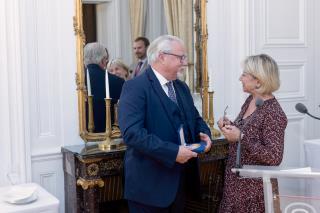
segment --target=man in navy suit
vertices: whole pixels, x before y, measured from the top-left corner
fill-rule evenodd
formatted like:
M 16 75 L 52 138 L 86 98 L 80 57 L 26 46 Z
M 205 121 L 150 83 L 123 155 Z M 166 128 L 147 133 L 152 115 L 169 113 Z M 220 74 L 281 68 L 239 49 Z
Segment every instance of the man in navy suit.
M 179 135 L 179 130 L 182 126 L 186 143 L 195 143 L 201 140 L 206 142 L 206 152 L 211 148 L 210 130 L 199 114 L 194 105 L 192 97 L 188 87 L 185 83 L 177 79 L 178 72 L 182 72 L 187 64 L 186 50 L 182 40 L 174 36 L 166 35 L 158 38 L 151 43 L 147 53 L 150 66 L 145 73 L 124 83 L 119 103 L 119 124 L 127 149 L 125 157 L 125 184 L 124 195 L 128 202 L 130 212 L 183 212 L 186 194 L 199 191 L 199 174 L 197 160 L 197 154 L 183 144 Z
M 121 93 L 122 87 L 124 83 L 123 79 L 106 71 L 106 67 L 108 62 L 109 56 L 106 48 L 100 43 L 95 42 L 93 43 L 88 43 L 84 48 L 84 63 L 86 67 L 86 77 L 87 87 L 90 85 L 91 94 L 93 97 L 93 113 L 94 127 L 94 132 L 105 132 L 106 124 L 106 113 L 105 100 L 106 94 L 105 75 L 108 75 L 109 88 L 111 101 L 111 125 L 114 121 L 114 104 L 117 103 Z M 88 84 L 89 79 L 91 84 Z M 87 76 L 89 73 L 89 78 Z

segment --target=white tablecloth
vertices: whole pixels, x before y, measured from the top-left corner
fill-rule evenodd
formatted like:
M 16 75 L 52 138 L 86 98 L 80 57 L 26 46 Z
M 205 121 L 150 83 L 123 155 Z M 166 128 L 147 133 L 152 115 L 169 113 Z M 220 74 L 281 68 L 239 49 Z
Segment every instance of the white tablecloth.
M 37 187 L 37 191 L 38 199 L 33 202 L 26 204 L 11 204 L 4 201 L 4 195 L 10 190 L 12 186 L 0 187 L 0 213 L 39 213 L 37 212 L 46 213 L 58 213 L 59 211 L 59 200 L 49 193 L 44 189 L 42 187 L 35 183 L 30 183 L 26 184 L 21 184 L 21 186 L 35 186 Z

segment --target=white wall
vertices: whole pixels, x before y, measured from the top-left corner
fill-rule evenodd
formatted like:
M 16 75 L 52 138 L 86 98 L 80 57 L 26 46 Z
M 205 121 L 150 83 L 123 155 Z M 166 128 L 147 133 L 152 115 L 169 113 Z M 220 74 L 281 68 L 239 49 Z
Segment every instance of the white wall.
M 62 213 L 64 205 L 62 163 L 60 151 L 61 146 L 83 143 L 78 134 L 78 121 L 75 76 L 76 67 L 75 46 L 72 18 L 74 14 L 74 1 L 51 0 L 0 0 L 0 29 L 0 55 L 1 68 L 0 89 L 1 96 L 0 115 L 0 135 L 2 136 L 0 154 L 0 185 L 9 184 L 6 175 L 11 172 L 18 174 L 19 182 L 35 181 L 39 183 L 60 199 Z M 286 135 L 286 148 L 284 165 L 297 166 L 304 164 L 303 140 L 320 138 L 319 123 L 296 112 L 293 105 L 298 102 L 305 103 L 311 113 L 319 115 L 320 87 L 317 83 L 320 79 L 319 67 L 320 45 L 319 15 L 320 3 L 315 0 L 223 0 L 209 0 L 208 5 L 208 28 L 209 32 L 208 49 L 208 62 L 211 69 L 210 78 L 210 87 L 215 90 L 214 105 L 216 119 L 221 115 L 225 106 L 229 105 L 229 116 L 235 118 L 244 99 L 238 79 L 241 72 L 240 61 L 247 55 L 263 52 L 270 54 L 280 63 L 282 86 L 277 95 L 289 119 Z M 287 15 L 282 17 L 282 11 Z

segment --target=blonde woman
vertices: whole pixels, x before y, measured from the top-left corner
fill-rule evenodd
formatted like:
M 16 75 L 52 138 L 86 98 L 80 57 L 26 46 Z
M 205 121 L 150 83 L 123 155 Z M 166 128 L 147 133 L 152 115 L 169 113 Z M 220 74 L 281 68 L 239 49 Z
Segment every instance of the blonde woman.
M 239 79 L 242 84 L 244 92 L 250 94 L 244 103 L 238 116 L 233 123 L 224 117 L 219 120 L 218 125 L 225 137 L 229 143 L 229 155 L 225 172 L 225 179 L 223 196 L 219 213 L 230 213 L 234 212 L 241 213 L 265 213 L 263 183 L 261 179 L 242 178 L 231 172 L 231 168 L 236 167 L 237 145 L 240 141 L 242 149 L 241 153 L 240 164 L 251 165 L 277 166 L 281 163 L 283 156 L 285 129 L 287 125 L 287 120 L 286 116 L 277 100 L 273 94 L 280 86 L 278 67 L 275 61 L 270 56 L 263 54 L 246 57 L 243 66 L 243 72 Z
M 129 69 L 128 67 L 121 59 L 117 58 L 118 59 L 114 59 L 109 62 L 107 68 L 110 73 L 115 75 L 125 80 L 128 80 L 129 73 Z

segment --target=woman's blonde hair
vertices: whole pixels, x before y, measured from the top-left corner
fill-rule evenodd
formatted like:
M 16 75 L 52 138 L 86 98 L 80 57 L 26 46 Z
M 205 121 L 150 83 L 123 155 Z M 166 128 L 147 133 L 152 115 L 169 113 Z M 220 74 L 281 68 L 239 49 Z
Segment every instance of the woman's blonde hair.
M 108 71 L 110 69 L 112 65 L 116 65 L 123 68 L 125 71 L 126 69 L 127 74 L 126 75 L 127 78 L 129 75 L 129 67 L 119 58 L 114 59 L 110 60 L 107 66 Z
M 260 84 L 260 88 L 257 88 L 257 92 L 261 94 L 270 94 L 275 91 L 279 89 L 280 85 L 279 73 L 278 66 L 274 59 L 268 55 L 264 54 L 262 54 L 258 55 L 248 56 L 244 61 L 243 65 L 244 73 L 247 73 L 251 75 L 255 78 L 259 80 Z

